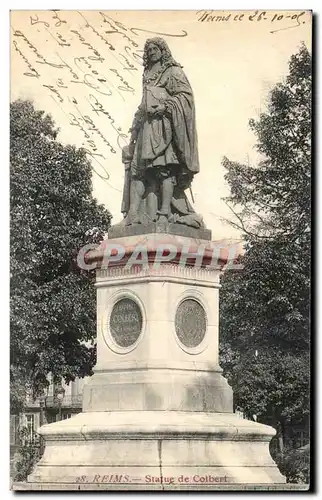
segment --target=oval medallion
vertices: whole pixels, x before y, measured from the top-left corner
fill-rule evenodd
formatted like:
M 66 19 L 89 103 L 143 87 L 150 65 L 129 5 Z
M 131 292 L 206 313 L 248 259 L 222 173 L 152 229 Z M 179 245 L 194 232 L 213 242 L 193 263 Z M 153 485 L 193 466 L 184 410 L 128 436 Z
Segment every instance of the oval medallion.
M 175 328 L 177 336 L 181 343 L 188 348 L 192 348 L 196 347 L 201 343 L 205 336 L 207 325 L 206 313 L 200 303 L 193 299 L 186 299 L 180 303 L 177 309 L 175 319 Z
M 117 345 L 124 348 L 127 348 L 135 344 L 141 334 L 143 321 L 141 310 L 137 303 L 133 300 L 128 298 L 123 298 L 116 302 L 113 308 L 110 316 L 109 327 L 112 338 Z

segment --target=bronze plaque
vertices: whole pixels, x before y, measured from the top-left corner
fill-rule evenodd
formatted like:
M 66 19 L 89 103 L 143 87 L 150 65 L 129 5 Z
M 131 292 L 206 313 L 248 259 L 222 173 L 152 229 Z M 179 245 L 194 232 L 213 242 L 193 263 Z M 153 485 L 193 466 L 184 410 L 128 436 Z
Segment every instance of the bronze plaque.
M 141 333 L 143 320 L 140 308 L 134 300 L 128 298 L 124 298 L 115 303 L 110 316 L 110 332 L 114 341 L 118 346 L 126 348 L 132 346 L 138 339 Z
M 177 337 L 183 345 L 189 348 L 197 347 L 203 341 L 206 331 L 207 323 L 205 310 L 196 300 L 190 299 L 185 299 L 179 306 L 176 312 L 175 321 L 175 326 Z

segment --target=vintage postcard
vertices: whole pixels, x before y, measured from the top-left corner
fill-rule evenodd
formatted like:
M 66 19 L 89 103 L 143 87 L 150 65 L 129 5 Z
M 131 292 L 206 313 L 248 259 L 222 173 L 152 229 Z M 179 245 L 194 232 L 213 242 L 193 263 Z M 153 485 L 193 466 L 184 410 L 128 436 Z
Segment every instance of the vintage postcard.
M 11 256 L 10 425 L 10 482 L 13 490 L 192 490 L 308 490 L 310 486 L 310 316 L 312 24 L 311 10 L 139 11 L 13 10 L 10 14 L 11 36 L 10 171 Z

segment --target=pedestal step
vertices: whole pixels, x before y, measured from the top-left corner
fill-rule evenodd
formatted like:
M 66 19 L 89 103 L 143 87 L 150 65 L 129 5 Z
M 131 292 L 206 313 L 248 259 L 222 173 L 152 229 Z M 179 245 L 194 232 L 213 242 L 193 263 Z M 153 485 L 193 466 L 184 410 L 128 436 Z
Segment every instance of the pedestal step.
M 104 483 L 115 483 L 135 486 L 169 484 L 175 485 L 186 484 L 190 486 L 247 483 L 284 483 L 285 479 L 279 472 L 269 453 L 269 441 L 276 432 L 271 427 L 241 419 L 233 414 L 218 414 L 198 412 L 179 412 L 129 411 L 127 412 L 96 412 L 82 413 L 68 420 L 44 426 L 40 430 L 46 441 L 45 453 L 28 479 L 29 483 L 99 484 Z

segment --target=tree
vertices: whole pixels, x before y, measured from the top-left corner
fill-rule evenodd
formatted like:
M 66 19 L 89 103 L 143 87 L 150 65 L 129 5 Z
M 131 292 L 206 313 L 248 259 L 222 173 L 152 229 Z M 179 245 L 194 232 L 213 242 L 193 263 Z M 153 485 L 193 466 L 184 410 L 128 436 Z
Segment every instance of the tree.
M 303 44 L 298 53 L 292 56 L 289 62 L 289 74 L 284 83 L 278 83 L 270 93 L 267 112 L 261 114 L 258 121 L 250 119 L 250 126 L 257 136 L 257 150 L 263 157 L 257 166 L 244 165 L 224 159 L 223 164 L 226 169 L 226 179 L 230 185 L 231 194 L 226 200 L 237 220 L 230 222 L 244 232 L 246 239 L 254 237 L 265 240 L 279 236 L 297 241 L 310 231 L 310 203 L 311 139 L 311 58 L 307 49 Z M 231 205 L 242 207 L 238 213 Z
M 91 168 L 84 151 L 57 141 L 57 130 L 50 116 L 36 109 L 31 102 L 19 100 L 12 103 L 10 109 L 10 173 L 11 263 L 11 391 L 13 408 L 18 411 L 23 404 L 23 396 L 27 387 L 36 395 L 48 384 L 46 378 L 49 372 L 55 377 L 62 377 L 68 382 L 77 377 L 82 377 L 90 373 L 95 359 L 96 300 L 93 284 L 94 275 L 80 269 L 76 262 L 78 252 L 86 243 L 99 243 L 110 224 L 111 214 L 92 197 Z
M 308 427 L 310 376 L 309 370 L 310 356 L 310 194 L 311 146 L 310 142 L 311 122 L 311 56 L 303 44 L 298 53 L 292 56 L 289 63 L 289 73 L 285 81 L 276 85 L 270 94 L 267 109 L 257 120 L 250 120 L 250 126 L 257 137 L 257 149 L 261 158 L 257 166 L 243 165 L 225 158 L 222 163 L 226 169 L 226 179 L 230 187 L 230 195 L 225 201 L 234 214 L 233 225 L 241 230 L 245 244 L 245 253 L 239 261 L 244 265 L 241 270 L 227 271 L 222 278 L 220 309 L 221 341 L 221 362 L 225 373 L 234 390 L 235 403 L 242 408 L 249 418 L 256 414 L 258 420 L 269 423 L 284 430 L 287 425 L 299 424 Z

